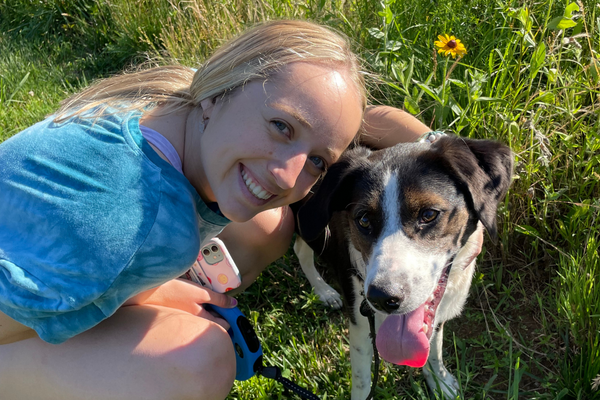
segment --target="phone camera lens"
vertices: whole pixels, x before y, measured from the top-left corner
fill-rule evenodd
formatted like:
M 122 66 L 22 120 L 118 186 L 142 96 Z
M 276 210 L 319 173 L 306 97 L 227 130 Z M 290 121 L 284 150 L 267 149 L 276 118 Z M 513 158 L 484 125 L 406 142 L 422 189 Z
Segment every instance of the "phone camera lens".
M 210 251 L 208 249 L 204 249 L 203 252 L 204 255 L 206 256 L 210 255 Z
M 211 248 L 211 249 L 213 252 L 217 252 L 218 251 L 218 247 L 213 245 Z

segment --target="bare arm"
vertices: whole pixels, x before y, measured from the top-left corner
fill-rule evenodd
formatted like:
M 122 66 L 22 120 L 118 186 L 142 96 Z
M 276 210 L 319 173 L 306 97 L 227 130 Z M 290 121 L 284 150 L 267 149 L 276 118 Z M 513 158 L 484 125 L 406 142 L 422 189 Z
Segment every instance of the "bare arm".
M 409 113 L 394 107 L 386 106 L 369 106 L 365 112 L 364 119 L 363 132 L 360 138 L 361 143 L 373 148 L 378 149 L 389 147 L 402 142 L 412 142 L 416 140 L 423 134 L 432 130 Z
M 12 343 L 31 338 L 37 336 L 36 332 L 32 329 L 16 321 L 5 314 L 0 312 L 0 345 Z
M 205 304 L 211 304 L 225 308 L 233 307 L 237 305 L 237 300 L 225 294 L 218 293 L 187 280 L 181 279 L 173 279 L 155 288 L 147 290 L 127 300 L 122 307 L 141 305 L 152 305 L 166 307 L 180 310 L 212 321 L 220 324 L 227 330 L 230 326 L 223 319 L 216 317 L 203 306 Z

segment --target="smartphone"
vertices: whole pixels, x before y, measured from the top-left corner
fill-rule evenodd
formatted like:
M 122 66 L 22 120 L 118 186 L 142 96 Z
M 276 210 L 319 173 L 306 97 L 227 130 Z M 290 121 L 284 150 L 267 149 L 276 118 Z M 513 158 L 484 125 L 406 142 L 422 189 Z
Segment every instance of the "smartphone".
M 227 249 L 222 241 L 215 237 L 202 244 L 197 260 L 186 274 L 187 277 L 193 281 L 220 293 L 224 293 L 234 289 L 241 285 L 241 277 L 240 273 Z

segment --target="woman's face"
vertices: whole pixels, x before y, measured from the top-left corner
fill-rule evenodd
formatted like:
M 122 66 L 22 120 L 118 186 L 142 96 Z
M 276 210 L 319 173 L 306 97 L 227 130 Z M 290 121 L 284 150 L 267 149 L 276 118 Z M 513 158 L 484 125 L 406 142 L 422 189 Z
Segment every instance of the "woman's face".
M 322 173 L 337 160 L 359 130 L 362 118 L 361 101 L 354 84 L 346 73 L 323 65 L 297 62 L 290 64 L 275 76 L 265 82 L 253 81 L 223 99 L 218 98 L 214 104 L 209 101 L 203 101 L 204 116 L 209 118 L 204 132 L 194 149 L 199 149 L 199 160 L 197 182 L 192 182 L 205 200 L 216 201 L 224 215 L 233 221 L 241 222 L 249 220 L 259 212 L 296 202 L 304 197 Z

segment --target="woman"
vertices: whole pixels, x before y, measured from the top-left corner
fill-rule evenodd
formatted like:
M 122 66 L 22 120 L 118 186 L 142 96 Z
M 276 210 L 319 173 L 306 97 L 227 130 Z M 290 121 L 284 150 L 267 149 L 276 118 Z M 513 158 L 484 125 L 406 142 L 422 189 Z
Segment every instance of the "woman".
M 354 138 L 362 123 L 367 95 L 358 62 L 344 38 L 320 25 L 296 21 L 276 21 L 253 28 L 222 47 L 195 73 L 186 67 L 163 67 L 104 80 L 66 101 L 58 113 L 0 144 L 0 363 L 0 388 L 5 399 L 225 399 L 235 377 L 235 359 L 225 321 L 203 310 L 202 303 L 233 307 L 236 300 L 176 278 L 188 269 L 197 256 L 201 241 L 220 232 L 242 273 L 245 287 L 250 284 L 263 268 L 287 250 L 294 226 L 286 206 L 301 199 Z M 386 136 L 381 146 L 412 139 L 429 129 L 417 123 L 415 128 L 403 129 L 395 118 L 405 118 L 399 110 L 379 108 L 367 113 L 374 123 L 365 125 L 373 143 Z

